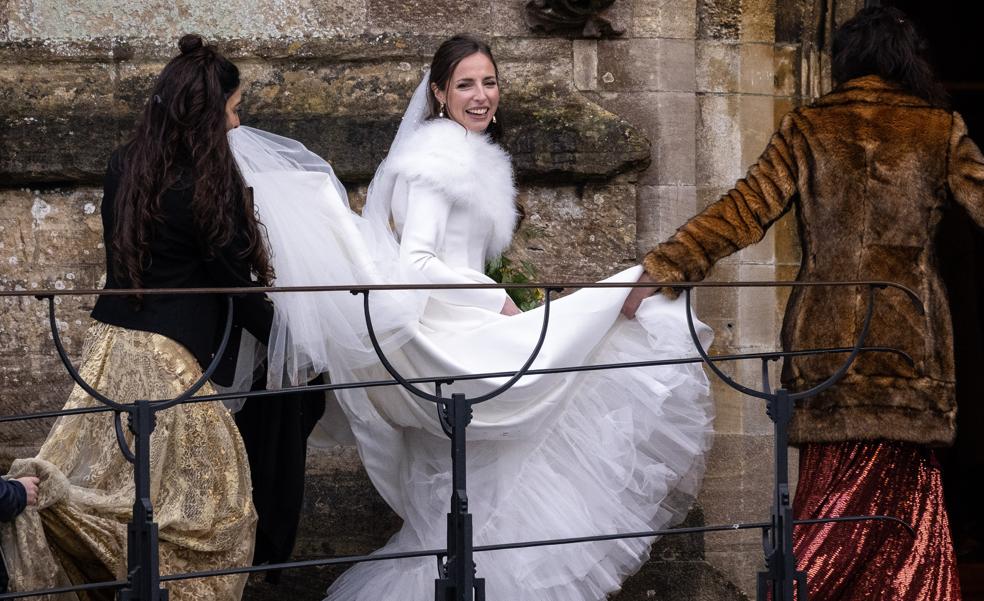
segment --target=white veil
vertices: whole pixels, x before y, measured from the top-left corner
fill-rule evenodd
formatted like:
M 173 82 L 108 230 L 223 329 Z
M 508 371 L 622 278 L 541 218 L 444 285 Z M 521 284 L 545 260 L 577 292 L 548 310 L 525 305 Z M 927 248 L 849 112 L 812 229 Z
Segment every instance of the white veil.
M 364 219 L 350 210 L 344 186 L 338 180 L 329 164 L 297 141 L 252 128 L 240 127 L 229 132 L 230 145 L 244 179 L 253 191 L 254 206 L 265 231 L 278 286 L 352 286 L 406 282 L 397 242 L 388 224 Z M 329 372 L 336 379 L 336 371 L 354 369 L 376 363 L 377 357 L 368 336 L 363 307 L 363 296 L 344 292 L 286 292 L 269 294 L 276 310 L 267 353 L 269 388 L 304 384 L 319 373 Z M 374 292 L 369 295 L 374 330 L 384 349 L 393 350 L 414 336 L 426 296 L 414 291 Z
M 402 118 L 401 123 L 387 156 L 379 165 L 369 186 L 363 216 L 367 220 L 377 229 L 389 229 L 394 210 L 393 201 L 397 174 L 388 166 L 398 154 L 412 151 L 406 144 L 408 138 L 421 127 L 428 117 L 429 111 L 427 98 L 430 71 L 425 69 L 422 79 L 418 85 Z

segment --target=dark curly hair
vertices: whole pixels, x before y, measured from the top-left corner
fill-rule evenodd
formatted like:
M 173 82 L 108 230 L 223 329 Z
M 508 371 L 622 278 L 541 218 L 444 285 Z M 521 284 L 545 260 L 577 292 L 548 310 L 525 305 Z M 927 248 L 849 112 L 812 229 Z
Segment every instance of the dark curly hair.
M 901 86 L 911 93 L 924 99 L 937 106 L 945 106 L 949 103 L 946 91 L 936 78 L 928 59 L 928 45 L 905 13 L 895 7 L 872 7 L 861 10 L 835 32 L 832 50 L 832 77 L 838 83 L 868 75 L 875 75 Z
M 181 180 L 190 177 L 194 187 L 191 209 L 208 258 L 214 257 L 217 250 L 231 242 L 234 236 L 243 235 L 247 243 L 243 255 L 262 284 L 270 284 L 273 272 L 250 196 L 236 165 L 227 139 L 226 102 L 240 85 L 239 69 L 198 35 L 189 34 L 182 37 L 179 43 L 181 53 L 169 62 L 158 77 L 132 138 L 122 158 L 120 183 L 115 202 L 115 222 L 113 236 L 114 263 L 111 267 L 118 281 L 139 289 L 148 261 L 149 246 L 154 223 L 162 220 L 161 201 L 163 193 Z

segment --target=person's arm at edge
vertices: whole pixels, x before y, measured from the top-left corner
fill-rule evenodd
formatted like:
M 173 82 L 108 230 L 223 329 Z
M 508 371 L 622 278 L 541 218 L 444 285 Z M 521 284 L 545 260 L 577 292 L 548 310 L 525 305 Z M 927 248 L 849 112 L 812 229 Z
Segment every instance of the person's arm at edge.
M 967 128 L 961 116 L 957 113 L 953 113 L 953 121 L 951 129 L 947 169 L 947 184 L 955 201 L 963 207 L 978 227 L 984 229 L 984 158 L 979 148 L 968 135 Z
M 787 211 L 797 191 L 798 166 L 793 148 L 796 135 L 793 112 L 784 117 L 779 129 L 772 137 L 766 149 L 744 178 L 737 182 L 734 188 L 678 229 L 673 236 L 650 251 L 643 259 L 644 272 L 638 282 L 701 281 L 717 261 L 743 248 L 760 241 L 771 224 Z M 633 319 L 641 301 L 657 291 L 657 287 L 642 287 L 632 289 L 623 305 L 622 314 Z M 668 294 L 675 297 L 673 290 L 662 290 Z

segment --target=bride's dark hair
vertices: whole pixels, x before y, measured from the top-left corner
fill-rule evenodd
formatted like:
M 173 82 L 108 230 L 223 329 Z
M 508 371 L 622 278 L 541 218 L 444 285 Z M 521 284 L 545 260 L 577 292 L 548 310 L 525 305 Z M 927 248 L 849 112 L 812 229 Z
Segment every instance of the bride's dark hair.
M 458 34 L 442 43 L 436 52 L 431 63 L 427 94 L 429 118 L 439 117 L 441 106 L 434 94 L 431 83 L 447 93 L 449 83 L 455 69 L 462 60 L 478 52 L 489 58 L 494 68 L 497 80 L 499 76 L 499 70 L 489 45 L 475 36 L 468 34 Z M 498 138 L 501 132 L 501 123 L 490 123 L 487 131 L 494 139 Z M 501 117 L 497 117 L 497 121 L 501 121 Z
M 121 178 L 115 201 L 115 222 L 113 236 L 114 264 L 109 266 L 120 282 L 132 287 L 140 287 L 147 263 L 153 224 L 162 220 L 161 195 L 180 181 L 188 181 L 194 188 L 191 210 L 207 257 L 213 258 L 217 250 L 241 233 L 248 243 L 242 254 L 261 283 L 270 284 L 273 273 L 249 194 L 234 161 L 227 137 L 226 101 L 240 85 L 239 69 L 198 35 L 189 34 L 182 37 L 179 43 L 181 53 L 169 62 L 158 77 L 132 138 L 122 154 Z

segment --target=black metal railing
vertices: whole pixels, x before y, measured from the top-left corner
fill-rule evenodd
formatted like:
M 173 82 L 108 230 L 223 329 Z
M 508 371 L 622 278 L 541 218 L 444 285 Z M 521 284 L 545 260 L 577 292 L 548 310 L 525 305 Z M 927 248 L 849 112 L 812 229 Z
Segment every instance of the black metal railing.
M 474 560 L 475 554 L 491 551 L 636 538 L 754 529 L 762 531 L 766 569 L 758 574 L 758 600 L 794 601 L 807 601 L 806 575 L 797 570 L 793 546 L 793 527 L 801 525 L 834 522 L 883 521 L 897 524 L 915 536 L 912 526 L 893 516 L 837 516 L 808 520 L 793 520 L 788 471 L 788 426 L 796 401 L 817 395 L 840 381 L 860 353 L 890 353 L 913 365 L 913 359 L 899 349 L 865 345 L 879 289 L 893 289 L 904 294 L 920 313 L 924 309 L 913 291 L 891 282 L 872 281 L 810 282 L 759 282 L 666 282 L 657 285 L 684 291 L 688 328 L 699 355 L 695 357 L 535 369 L 531 368 L 548 334 L 552 295 L 566 288 L 627 288 L 653 285 L 616 283 L 330 286 L 116 290 L 39 290 L 0 292 L 0 297 L 34 297 L 48 302 L 48 319 L 56 351 L 73 381 L 102 405 L 0 417 L 0 423 L 112 411 L 120 451 L 134 467 L 135 492 L 133 515 L 128 530 L 126 579 L 82 584 L 57 588 L 0 594 L 0 600 L 100 589 L 115 590 L 120 601 L 166 601 L 168 593 L 160 583 L 195 578 L 419 557 L 436 557 L 439 577 L 435 580 L 436 601 L 484 601 L 484 582 Z M 182 404 L 245 398 L 260 398 L 296 391 L 325 391 L 398 385 L 420 398 L 434 403 L 440 423 L 451 441 L 452 493 L 447 521 L 447 548 L 383 554 L 335 557 L 165 575 L 160 575 L 157 532 L 150 492 L 150 438 L 154 430 L 156 412 Z M 767 414 L 774 423 L 774 474 L 770 521 L 679 528 L 474 546 L 467 498 L 466 439 L 474 405 L 492 400 L 527 376 L 687 364 L 703 363 L 726 384 L 741 393 L 765 401 Z M 127 404 L 105 397 L 82 378 L 65 350 L 56 324 L 56 297 L 130 295 L 142 295 L 344 292 L 363 296 L 363 308 L 370 339 L 380 362 L 393 379 L 194 396 L 216 370 L 232 332 L 232 296 L 227 296 L 227 315 L 223 337 L 211 364 L 193 385 L 173 399 L 139 400 Z M 545 291 L 542 326 L 538 339 L 522 367 L 514 371 L 405 378 L 389 361 L 373 330 L 369 298 L 373 291 L 536 287 Z M 742 287 L 833 287 L 864 287 L 868 294 L 868 305 L 860 333 L 852 347 L 809 349 L 710 356 L 701 344 L 693 321 L 692 296 L 693 288 Z M 771 390 L 769 365 L 786 357 L 847 354 L 839 369 L 824 382 L 806 391 Z M 736 382 L 717 366 L 721 362 L 760 360 L 762 385 L 758 390 Z M 460 393 L 443 396 L 442 388 L 455 382 L 486 378 L 509 378 L 496 389 L 472 399 Z M 125 440 L 122 418 L 125 413 L 133 439 L 133 450 Z M 419 386 L 433 385 L 433 395 Z

